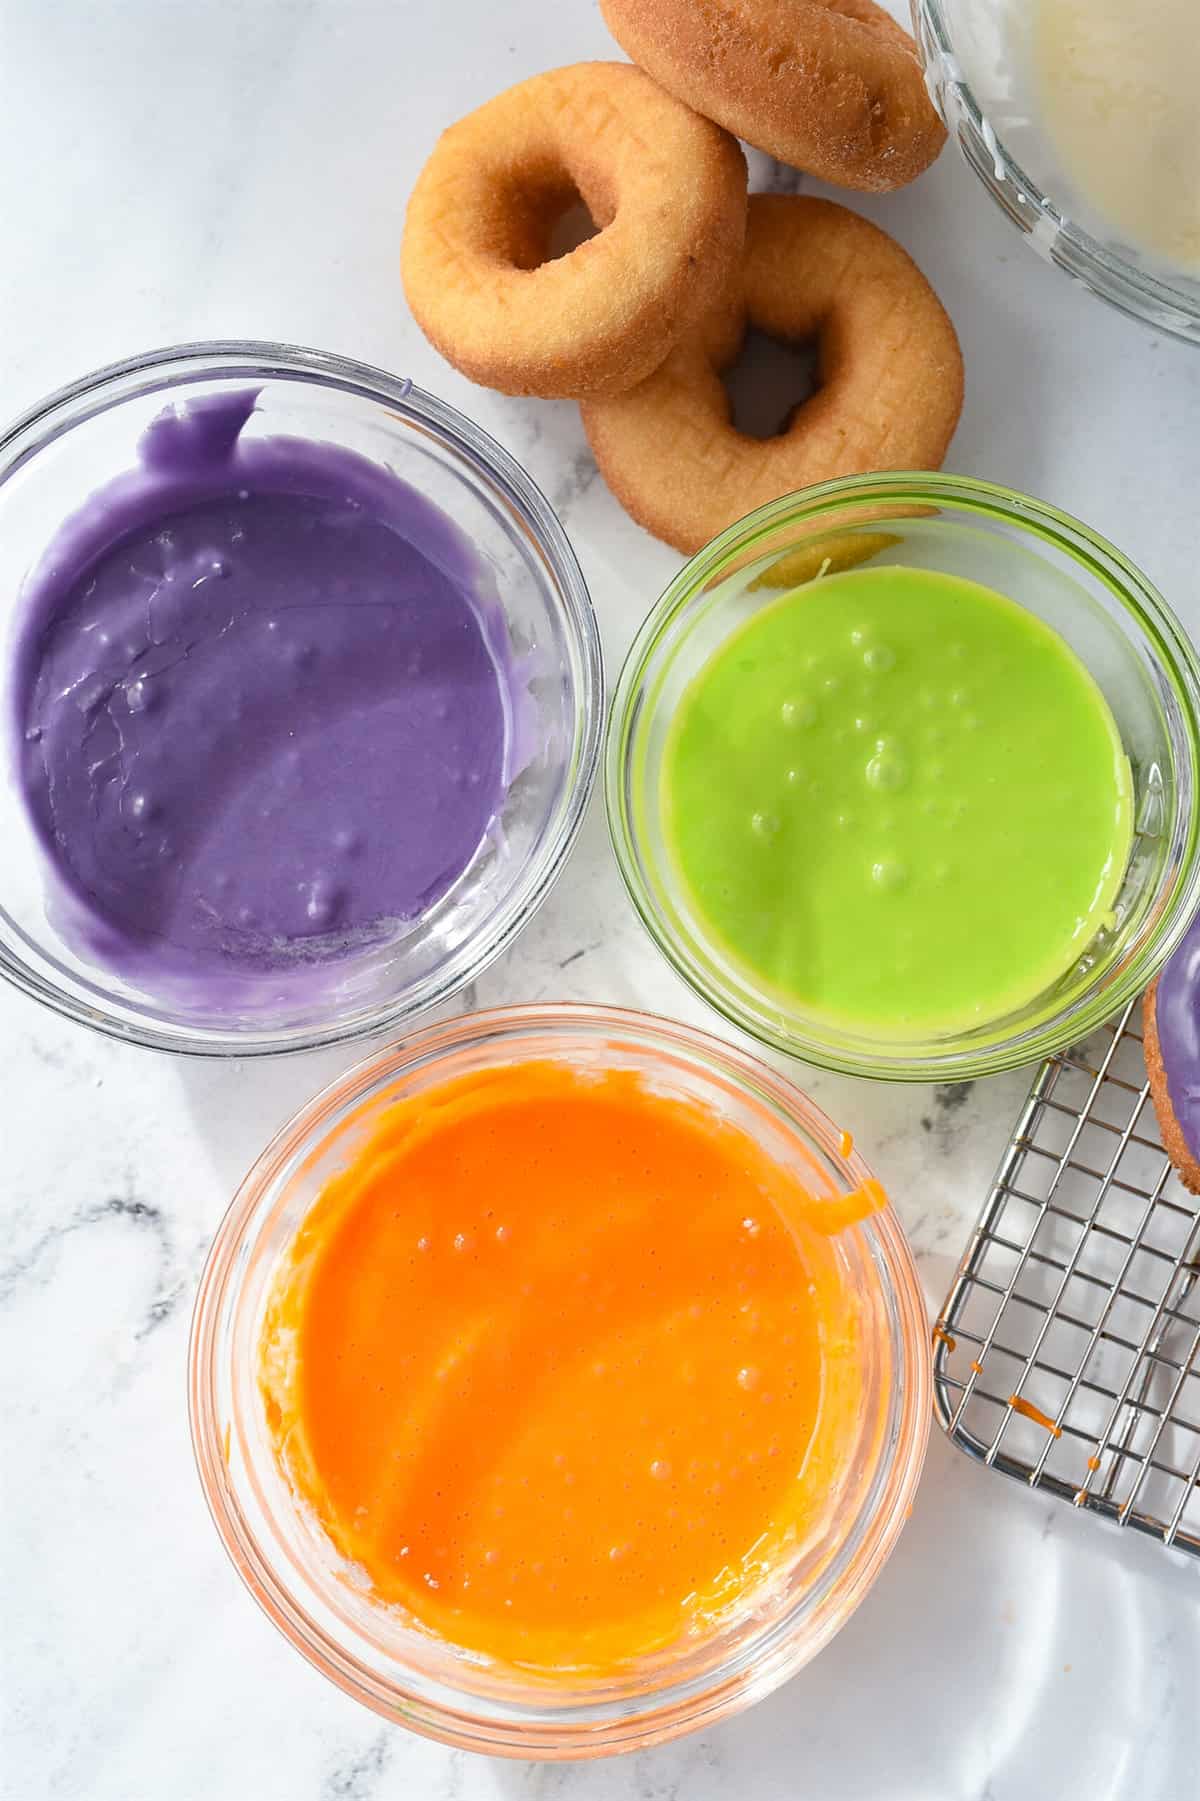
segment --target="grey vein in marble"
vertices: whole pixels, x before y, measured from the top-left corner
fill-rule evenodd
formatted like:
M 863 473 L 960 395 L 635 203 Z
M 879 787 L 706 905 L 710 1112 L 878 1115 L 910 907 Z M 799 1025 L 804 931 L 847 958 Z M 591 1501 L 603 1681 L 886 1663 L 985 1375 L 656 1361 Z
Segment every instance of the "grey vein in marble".
M 175 1255 L 170 1224 L 162 1208 L 129 1193 L 112 1195 L 76 1210 L 70 1216 L 47 1227 L 28 1250 L 0 1268 L 0 1305 L 7 1301 L 18 1287 L 29 1280 L 38 1281 L 41 1264 L 65 1238 L 99 1224 L 120 1220 L 152 1238 L 156 1248 L 157 1276 L 156 1291 L 133 1335 L 138 1343 L 147 1337 L 171 1315 L 184 1296 L 184 1281 L 174 1273 Z
M 395 1734 L 385 1728 L 377 1734 L 365 1750 L 354 1753 L 338 1763 L 323 1779 L 320 1790 L 320 1801 L 375 1801 L 395 1746 Z

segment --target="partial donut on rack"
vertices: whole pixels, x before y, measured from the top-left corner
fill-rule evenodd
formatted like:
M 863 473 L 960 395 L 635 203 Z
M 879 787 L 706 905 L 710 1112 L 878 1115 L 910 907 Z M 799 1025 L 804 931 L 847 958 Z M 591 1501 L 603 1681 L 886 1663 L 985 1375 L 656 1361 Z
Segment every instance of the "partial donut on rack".
M 581 403 L 585 429 L 602 475 L 622 505 L 643 527 L 684 553 L 694 553 L 724 528 L 762 504 L 823 480 L 881 469 L 939 468 L 962 410 L 963 365 L 955 329 L 929 284 L 901 246 L 874 225 L 835 203 L 806 196 L 754 195 L 750 199 L 742 274 L 733 294 L 651 375 L 628 394 Z M 736 430 L 721 374 L 735 359 L 748 324 L 780 342 L 817 342 L 818 387 L 792 411 L 781 435 L 761 440 Z
M 1147 992 L 1144 1010 L 1144 1048 L 1151 1093 L 1164 1145 L 1187 1190 L 1200 1195 L 1200 916 L 1196 917 L 1156 982 Z
M 416 182 L 407 210 L 401 269 L 409 305 L 422 330 L 444 357 L 475 382 L 512 394 L 567 398 L 621 392 L 650 374 L 727 286 L 741 254 L 746 206 L 746 162 L 734 139 L 627 64 L 594 62 L 546 72 L 505 91 L 445 131 Z M 580 197 L 599 230 L 569 254 L 553 258 L 551 234 L 562 214 Z
M 678 98 L 776 159 L 835 184 L 863 191 L 888 191 L 910 182 L 935 160 L 947 133 L 929 97 L 913 39 L 872 0 L 601 0 L 601 12 L 626 54 Z

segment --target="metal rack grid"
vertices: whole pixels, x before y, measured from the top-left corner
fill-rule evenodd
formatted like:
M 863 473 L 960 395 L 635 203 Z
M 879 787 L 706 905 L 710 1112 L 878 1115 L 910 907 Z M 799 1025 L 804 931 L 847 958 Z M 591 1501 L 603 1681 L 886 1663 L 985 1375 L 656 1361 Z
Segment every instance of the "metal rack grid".
M 952 1440 L 984 1465 L 1200 1557 L 1200 1202 L 1184 1189 L 1163 1150 L 1145 1072 L 1139 1001 L 1088 1044 L 1045 1062 L 1035 1080 L 935 1330 L 935 1409 Z

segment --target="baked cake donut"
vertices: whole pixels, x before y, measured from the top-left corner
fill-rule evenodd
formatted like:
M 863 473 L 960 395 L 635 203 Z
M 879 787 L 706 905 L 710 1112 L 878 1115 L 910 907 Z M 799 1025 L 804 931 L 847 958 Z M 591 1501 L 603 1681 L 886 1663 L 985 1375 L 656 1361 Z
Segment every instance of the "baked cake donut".
M 739 288 L 651 375 L 628 394 L 581 403 L 585 428 L 601 472 L 621 504 L 646 529 L 684 553 L 693 553 L 726 527 L 763 503 L 826 479 L 884 469 L 919 469 L 940 467 L 960 414 L 963 394 L 963 364 L 955 330 L 932 289 L 903 249 L 873 224 L 835 203 L 807 196 L 752 195 Z M 737 431 L 720 373 L 735 359 L 747 323 L 781 341 L 817 341 L 819 387 L 796 408 L 780 436 L 761 440 Z
M 1146 1064 L 1163 1142 L 1187 1189 L 1200 1195 L 1200 916 L 1196 916 L 1182 942 L 1147 995 L 1144 1010 L 1144 1037 Z
M 911 181 L 934 161 L 947 133 L 929 97 L 914 41 L 874 0 L 601 0 L 601 10 L 610 30 L 629 56 L 678 98 L 778 160 L 844 187 L 885 192 Z
M 444 357 L 474 381 L 511 394 L 572 397 L 623 391 L 651 372 L 726 286 L 741 254 L 746 206 L 746 169 L 741 149 L 726 132 L 661 89 L 647 74 L 626 64 L 594 62 L 546 72 L 505 91 L 445 131 L 416 182 L 406 213 L 401 269 L 409 305 L 422 330 Z M 548 261 L 552 227 L 578 195 L 600 230 L 568 255 Z

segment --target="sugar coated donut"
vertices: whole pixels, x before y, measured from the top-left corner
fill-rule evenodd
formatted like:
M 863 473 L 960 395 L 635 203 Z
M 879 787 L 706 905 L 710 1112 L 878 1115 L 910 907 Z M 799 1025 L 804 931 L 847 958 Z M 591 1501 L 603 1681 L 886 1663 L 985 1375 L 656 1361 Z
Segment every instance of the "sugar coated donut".
M 1189 1191 L 1200 1194 L 1200 916 L 1197 917 L 1146 998 L 1144 1017 L 1145 1056 L 1153 1100 L 1165 1148 Z
M 887 191 L 911 181 L 935 160 L 947 135 L 927 93 L 915 43 L 874 0 L 601 0 L 601 11 L 611 31 L 630 57 L 677 97 L 777 159 L 839 185 L 866 191 Z
M 819 481 L 881 469 L 939 467 L 962 409 L 963 367 L 955 330 L 933 291 L 904 250 L 877 227 L 837 204 L 807 196 L 753 195 L 750 201 L 740 286 L 731 310 L 717 309 L 653 374 L 626 395 L 582 402 L 584 425 L 602 475 L 627 511 L 653 534 L 689 554 L 758 505 Z M 782 434 L 762 441 L 737 431 L 720 373 L 735 357 L 747 323 L 780 341 L 817 341 L 819 387 L 793 411 Z
M 447 359 L 476 382 L 514 394 L 571 397 L 623 391 L 651 372 L 726 286 L 741 254 L 746 206 L 746 171 L 741 149 L 726 132 L 673 98 L 641 71 L 626 64 L 595 62 L 549 71 L 505 91 L 445 131 L 419 177 L 408 205 L 402 253 L 403 280 L 411 310 L 426 335 Z M 550 231 L 578 194 L 600 230 L 569 254 L 549 261 Z

